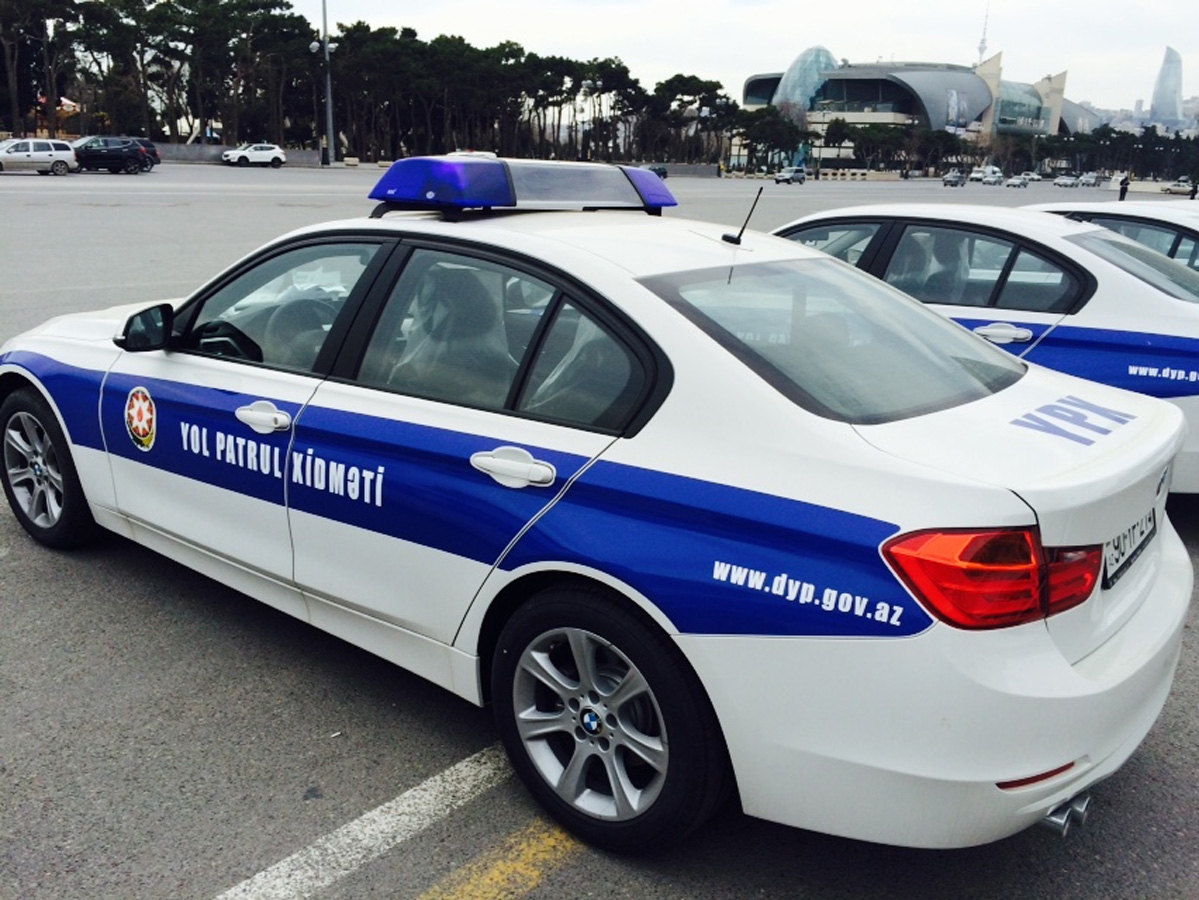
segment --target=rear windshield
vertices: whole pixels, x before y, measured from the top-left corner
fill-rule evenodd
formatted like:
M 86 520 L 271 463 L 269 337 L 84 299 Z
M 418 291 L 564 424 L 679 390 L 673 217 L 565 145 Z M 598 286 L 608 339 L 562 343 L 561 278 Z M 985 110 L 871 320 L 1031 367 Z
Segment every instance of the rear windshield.
M 881 282 L 833 259 L 783 261 L 676 273 L 643 279 L 642 283 L 680 311 L 762 377 L 803 408 L 826 417 L 857 424 L 878 424 L 953 407 L 996 393 L 1019 379 L 1026 370 L 1024 364 Z
M 1071 236 L 1067 239 L 1132 275 L 1171 296 L 1188 302 L 1199 303 L 1199 273 L 1176 261 L 1146 246 L 1104 229 Z

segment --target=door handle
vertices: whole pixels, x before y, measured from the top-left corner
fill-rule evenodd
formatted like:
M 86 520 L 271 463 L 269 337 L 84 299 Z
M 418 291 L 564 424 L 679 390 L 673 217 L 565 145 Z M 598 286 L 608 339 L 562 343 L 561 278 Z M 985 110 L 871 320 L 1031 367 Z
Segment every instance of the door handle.
M 996 344 L 1005 344 L 1015 342 L 1026 342 L 1031 340 L 1033 336 L 1033 330 L 1008 323 L 992 323 L 987 325 L 975 327 L 972 332 Z
M 287 430 L 291 425 L 291 416 L 284 411 L 278 410 L 270 400 L 258 400 L 246 406 L 235 409 L 235 415 L 237 419 L 259 434 L 269 434 L 274 432 Z
M 536 459 L 527 451 L 519 447 L 502 446 L 490 451 L 482 451 L 472 454 L 470 460 L 472 467 L 488 475 L 501 485 L 514 488 L 522 488 L 530 485 L 541 487 L 550 486 L 556 478 L 556 470 L 553 465 Z

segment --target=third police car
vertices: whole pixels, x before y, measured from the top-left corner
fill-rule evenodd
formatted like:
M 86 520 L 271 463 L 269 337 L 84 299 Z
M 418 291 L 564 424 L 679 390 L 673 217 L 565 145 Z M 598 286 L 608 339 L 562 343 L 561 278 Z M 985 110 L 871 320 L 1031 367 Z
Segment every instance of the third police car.
M 1190 561 L 1164 509 L 1184 422 L 1171 404 L 1025 364 L 848 265 L 789 241 L 656 214 L 674 202 L 659 177 L 635 168 L 463 158 L 397 161 L 375 189 L 376 215 L 298 230 L 254 253 L 182 301 L 56 318 L 0 347 L 4 488 L 17 519 L 33 537 L 56 548 L 77 545 L 98 525 L 115 531 L 412 670 L 474 703 L 491 703 L 513 766 L 546 809 L 578 834 L 603 846 L 633 850 L 686 835 L 734 795 L 749 814 L 823 832 L 917 847 L 953 847 L 992 841 L 1044 820 L 1062 831 L 1085 816 L 1088 790 L 1123 764 L 1155 721 L 1170 691 L 1192 584 Z
M 1169 400 L 1183 411 L 1190 427 L 1186 445 L 1174 472 L 1173 490 L 1199 493 L 1199 273 L 1106 228 L 1025 209 L 935 204 L 889 204 L 832 210 L 808 216 L 777 229 L 776 233 L 854 263 L 1021 358 L 1082 377 Z

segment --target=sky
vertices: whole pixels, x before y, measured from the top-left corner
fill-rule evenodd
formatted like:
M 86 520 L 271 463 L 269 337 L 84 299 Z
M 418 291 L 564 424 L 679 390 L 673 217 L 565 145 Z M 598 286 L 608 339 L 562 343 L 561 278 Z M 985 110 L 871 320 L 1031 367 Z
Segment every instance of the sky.
M 646 90 L 679 72 L 721 82 L 727 94 L 740 103 L 744 80 L 753 74 L 784 71 L 800 52 L 812 46 L 825 46 L 837 58 L 859 63 L 907 61 L 976 65 L 985 23 L 986 57 L 1002 52 L 1004 80 L 1032 83 L 1047 75 L 1067 72 L 1066 97 L 1107 109 L 1132 109 L 1139 98 L 1147 109 L 1167 45 L 1180 52 L 1183 63 L 1183 99 L 1199 95 L 1199 7 L 1194 0 L 1160 0 L 1117 4 L 1109 0 L 938 0 L 856 0 L 812 3 L 774 0 L 425 0 L 414 4 L 396 0 L 325 0 L 330 33 L 336 34 L 338 25 L 363 21 L 373 27 L 412 27 L 425 42 L 443 34 L 459 36 L 480 49 L 513 40 L 528 52 L 578 59 L 619 57 Z M 320 30 L 323 0 L 290 0 L 293 9 Z

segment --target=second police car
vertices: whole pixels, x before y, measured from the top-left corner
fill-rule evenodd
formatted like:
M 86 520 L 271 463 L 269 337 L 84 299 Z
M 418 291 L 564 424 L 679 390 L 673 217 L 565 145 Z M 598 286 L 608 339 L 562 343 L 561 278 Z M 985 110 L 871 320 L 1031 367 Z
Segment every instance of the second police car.
M 882 204 L 832 210 L 804 217 L 777 229 L 775 233 L 851 262 L 955 320 L 1020 358 L 1093 380 L 1169 400 L 1183 411 L 1189 426 L 1187 441 L 1174 472 L 1173 490 L 1199 493 L 1199 273 L 1107 228 L 1026 209 L 1005 209 L 989 206 L 930 204 Z
M 1170 690 L 1192 585 L 1190 562 L 1164 508 L 1184 423 L 1173 405 L 1024 364 L 847 265 L 788 241 L 655 214 L 675 202 L 656 175 L 630 167 L 421 157 L 395 163 L 376 188 L 377 216 L 297 230 L 251 255 L 181 302 L 60 317 L 0 347 L 4 488 L 19 523 L 48 546 L 73 547 L 102 525 L 399 664 L 476 703 L 490 702 L 513 765 L 533 794 L 568 828 L 602 846 L 635 850 L 687 835 L 734 793 L 747 813 L 804 828 L 901 845 L 948 848 L 996 840 L 1044 819 L 1062 831 L 1085 816 L 1088 790 L 1129 758 L 1157 717 Z
M 1030 205 L 1028 208 L 1054 213 L 1072 219 L 1101 225 L 1147 246 L 1193 269 L 1199 270 L 1199 205 L 1156 201 L 1084 201 L 1075 203 L 1061 202 Z

